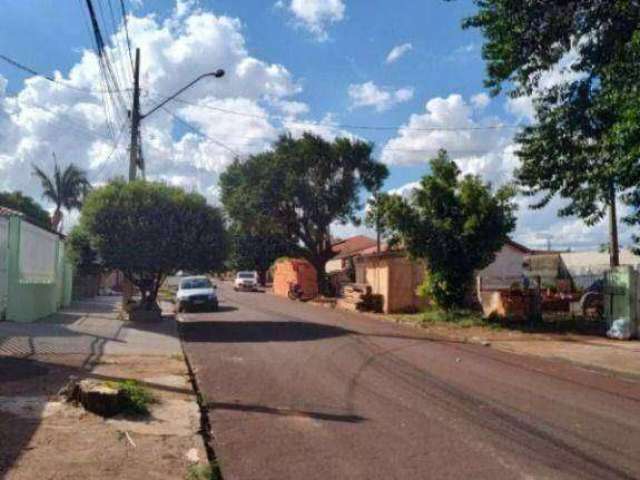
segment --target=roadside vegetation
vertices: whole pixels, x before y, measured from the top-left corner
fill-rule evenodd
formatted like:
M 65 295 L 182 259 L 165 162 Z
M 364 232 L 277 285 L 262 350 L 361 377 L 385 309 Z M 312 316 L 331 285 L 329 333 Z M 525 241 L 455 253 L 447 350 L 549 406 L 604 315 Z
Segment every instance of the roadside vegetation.
M 123 380 L 116 382 L 107 382 L 107 386 L 120 392 L 122 404 L 122 412 L 128 415 L 137 416 L 144 416 L 149 414 L 149 409 L 150 405 L 157 402 L 151 391 L 134 380 Z
M 219 467 L 216 465 L 204 465 L 198 464 L 196 465 L 192 465 L 188 468 L 185 480 L 222 480 L 222 476 Z

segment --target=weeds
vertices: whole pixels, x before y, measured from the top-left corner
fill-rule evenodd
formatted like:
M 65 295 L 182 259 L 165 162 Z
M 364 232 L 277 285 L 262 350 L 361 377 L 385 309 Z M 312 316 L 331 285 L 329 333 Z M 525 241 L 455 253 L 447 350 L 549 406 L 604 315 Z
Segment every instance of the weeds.
M 217 465 L 209 465 L 195 464 L 197 465 L 192 465 L 188 468 L 185 480 L 222 480 L 221 472 Z
M 149 406 L 157 401 L 151 392 L 134 380 L 124 380 L 116 382 L 108 382 L 108 386 L 118 390 L 122 398 L 122 410 L 125 414 L 136 415 L 149 415 Z

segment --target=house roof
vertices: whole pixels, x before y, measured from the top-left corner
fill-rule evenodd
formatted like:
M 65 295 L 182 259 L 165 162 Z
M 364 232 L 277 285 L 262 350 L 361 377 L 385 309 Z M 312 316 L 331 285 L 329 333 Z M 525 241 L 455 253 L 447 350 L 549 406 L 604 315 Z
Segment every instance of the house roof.
M 376 246 L 376 240 L 363 235 L 357 235 L 341 241 L 337 242 L 332 245 L 333 250 L 336 254 L 335 258 L 343 258 L 351 256 L 357 253 L 360 253 L 364 250 Z
M 509 238 L 506 239 L 505 245 L 511 246 L 513 248 L 525 254 L 529 254 L 533 253 L 533 251 L 527 247 L 517 242 L 516 242 Z
M 13 216 L 24 217 L 23 213 L 8 207 L 0 206 L 0 217 L 8 217 Z

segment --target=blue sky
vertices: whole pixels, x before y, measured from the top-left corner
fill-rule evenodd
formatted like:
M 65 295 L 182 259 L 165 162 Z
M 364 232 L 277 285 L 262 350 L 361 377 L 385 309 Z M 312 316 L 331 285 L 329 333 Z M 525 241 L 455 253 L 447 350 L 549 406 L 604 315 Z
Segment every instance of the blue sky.
M 172 104 L 173 112 L 197 127 L 199 132 L 189 130 L 162 111 L 149 120 L 143 131 L 149 176 L 200 191 L 215 203 L 217 177 L 231 159 L 230 149 L 244 156 L 266 148 L 275 135 L 287 129 L 297 135 L 309 124 L 324 136 L 353 135 L 375 142 L 377 156 L 389 165 L 391 174 L 385 188 L 405 192 L 425 172 L 428 159 L 440 147 L 448 148 L 463 172 L 479 174 L 496 185 L 508 180 L 516 163 L 511 126 L 532 121 L 530 99 L 510 100 L 503 96 L 490 99 L 483 88 L 485 68 L 480 52 L 482 38 L 478 32 L 461 30 L 461 20 L 475 10 L 471 1 L 357 0 L 204 0 L 198 1 L 148 0 L 128 2 L 132 43 L 142 49 L 144 101 L 147 107 L 209 68 L 223 67 L 229 72 L 225 79 L 200 85 L 181 98 L 189 104 Z M 125 119 L 114 104 L 105 116 L 101 95 L 86 95 L 68 88 L 98 89 L 100 78 L 93 53 L 84 1 L 23 0 L 2 2 L 3 15 L 0 21 L 0 52 L 48 75 L 58 70 L 64 88 L 0 62 L 0 88 L 6 82 L 4 98 L 0 101 L 0 165 L 2 188 L 23 190 L 37 196 L 38 191 L 26 173 L 30 162 L 46 165 L 50 152 L 86 167 L 95 183 L 126 172 L 126 146 L 111 134 Z M 588 229 L 578 219 L 558 219 L 554 212 L 562 202 L 556 199 L 551 207 L 536 213 L 523 209 L 515 238 L 531 246 L 543 246 L 549 236 L 557 247 L 587 248 L 605 241 L 603 225 Z M 105 36 L 122 31 L 118 0 L 94 0 Z M 114 47 L 111 58 L 121 69 L 121 83 L 127 83 L 126 58 Z M 405 53 L 391 63 L 386 60 L 394 46 Z M 110 21 L 109 2 L 116 11 L 116 29 Z M 468 127 L 491 127 L 500 125 L 505 128 L 468 131 Z M 358 229 L 340 227 L 338 233 L 349 234 Z M 355 129 L 361 127 L 395 127 L 387 130 Z M 220 108 L 237 114 L 222 114 Z M 91 130 L 89 139 L 82 128 Z

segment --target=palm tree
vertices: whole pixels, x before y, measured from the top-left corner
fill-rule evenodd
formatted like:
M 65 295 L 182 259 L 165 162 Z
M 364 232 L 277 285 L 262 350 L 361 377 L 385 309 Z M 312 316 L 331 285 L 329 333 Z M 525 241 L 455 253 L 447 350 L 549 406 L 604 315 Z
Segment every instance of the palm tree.
M 53 176 L 49 177 L 43 170 L 33 164 L 33 174 L 40 180 L 43 190 L 43 196 L 55 204 L 55 210 L 51 222 L 53 231 L 58 231 L 61 226 L 63 216 L 62 207 L 68 211 L 81 208 L 83 199 L 91 188 L 85 172 L 73 164 L 69 165 L 62 171 L 54 156 L 54 169 Z

